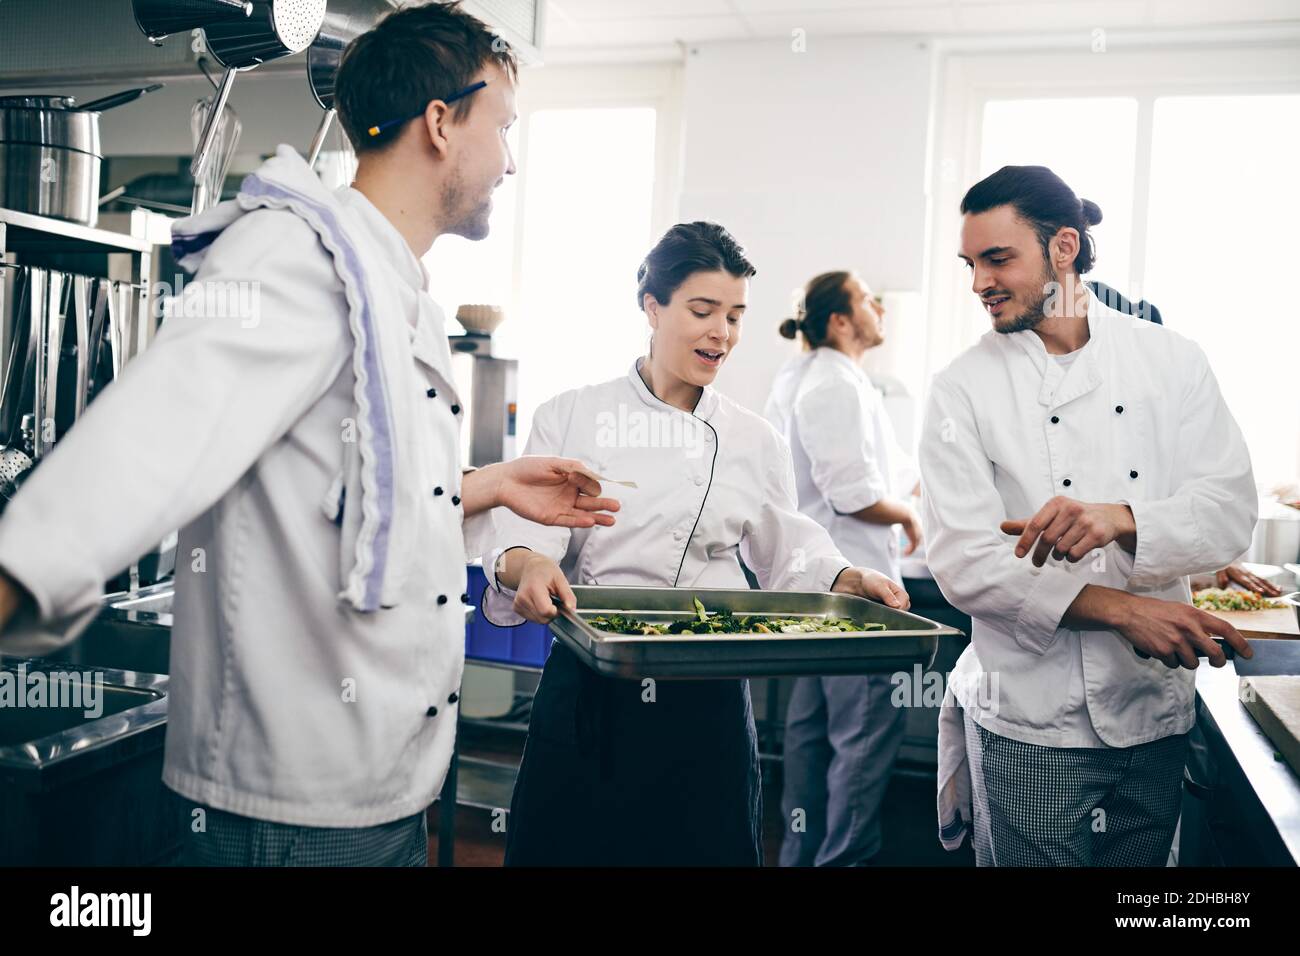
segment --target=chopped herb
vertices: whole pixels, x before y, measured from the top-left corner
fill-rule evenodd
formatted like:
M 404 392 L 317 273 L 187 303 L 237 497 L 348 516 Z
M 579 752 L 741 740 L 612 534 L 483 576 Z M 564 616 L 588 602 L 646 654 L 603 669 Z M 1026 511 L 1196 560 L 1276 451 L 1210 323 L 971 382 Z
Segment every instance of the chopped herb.
M 659 624 L 650 623 L 620 614 L 597 615 L 587 618 L 588 623 L 600 630 L 620 634 L 643 635 L 750 634 L 849 633 L 887 629 L 884 624 L 856 622 L 848 618 L 788 618 L 760 615 L 735 616 L 730 610 L 708 612 L 698 597 L 693 599 L 695 618 Z

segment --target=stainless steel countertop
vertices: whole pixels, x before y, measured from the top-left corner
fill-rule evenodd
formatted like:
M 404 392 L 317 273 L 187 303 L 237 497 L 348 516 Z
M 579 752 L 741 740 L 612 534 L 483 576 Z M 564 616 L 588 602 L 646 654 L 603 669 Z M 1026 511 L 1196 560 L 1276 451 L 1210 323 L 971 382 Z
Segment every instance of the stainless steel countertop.
M 1293 860 L 1300 862 L 1300 778 L 1285 761 L 1274 758 L 1276 749 L 1238 698 L 1239 677 L 1233 662 L 1229 661 L 1222 669 L 1203 665 L 1196 670 L 1196 686 L 1198 694 L 1265 811 L 1276 827 L 1282 841 Z
M 31 672 L 48 671 L 91 673 L 101 678 L 104 685 L 143 691 L 141 704 L 29 742 L 0 748 L 0 772 L 41 772 L 63 765 L 78 757 L 79 774 L 118 758 L 111 752 L 122 751 L 127 741 L 161 729 L 166 724 L 168 681 L 166 676 L 102 668 L 85 668 L 52 660 L 0 656 L 0 665 L 15 670 L 22 664 Z
M 102 678 L 104 685 L 143 691 L 143 704 L 29 742 L 0 748 L 0 774 L 34 772 L 40 774 L 67 765 L 71 758 L 78 757 L 78 774 L 116 758 L 116 751 L 138 749 L 144 735 L 162 730 L 166 723 L 169 679 L 165 676 L 60 661 L 56 652 L 50 659 L 29 659 L 0 655 L 0 666 L 13 669 L 23 664 L 30 672 L 52 670 L 95 674 Z M 106 595 L 100 616 L 158 628 L 162 632 L 170 631 L 173 621 L 171 611 L 172 581 L 166 581 L 154 586 Z M 473 620 L 474 608 L 465 607 L 466 624 Z

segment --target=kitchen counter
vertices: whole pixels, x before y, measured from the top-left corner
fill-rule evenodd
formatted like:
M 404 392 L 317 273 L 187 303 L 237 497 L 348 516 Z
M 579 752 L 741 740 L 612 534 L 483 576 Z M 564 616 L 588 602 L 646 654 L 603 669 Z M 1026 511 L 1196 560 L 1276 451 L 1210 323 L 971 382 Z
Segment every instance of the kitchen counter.
M 187 821 L 183 808 L 161 782 L 169 679 L 163 676 L 100 668 L 80 668 L 53 662 L 0 656 L 0 669 L 25 695 L 33 684 L 48 687 L 49 700 L 0 709 L 0 866 L 63 866 L 156 864 L 173 860 Z M 84 694 L 97 684 L 98 705 Z
M 1214 804 L 1220 812 L 1213 828 L 1222 855 L 1219 861 L 1229 864 L 1295 865 L 1300 862 L 1300 778 L 1285 761 L 1275 757 L 1276 749 L 1238 698 L 1239 675 L 1234 661 L 1229 661 L 1222 669 L 1202 666 L 1195 671 L 1198 700 L 1198 728 L 1217 770 L 1214 781 L 1196 780 L 1198 773 L 1193 767 L 1188 792 Z M 1242 662 L 1243 673 L 1255 671 L 1250 662 Z M 1224 831 L 1230 831 L 1230 839 L 1224 840 Z M 1199 859 L 1184 862 L 1201 863 L 1207 860 Z

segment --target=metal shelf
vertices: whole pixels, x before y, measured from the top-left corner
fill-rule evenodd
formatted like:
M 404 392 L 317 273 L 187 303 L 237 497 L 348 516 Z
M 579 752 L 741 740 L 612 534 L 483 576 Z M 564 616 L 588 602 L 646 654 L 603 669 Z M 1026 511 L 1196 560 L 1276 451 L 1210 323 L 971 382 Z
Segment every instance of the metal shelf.
M 0 261 L 4 261 L 8 252 L 36 251 L 41 252 L 116 253 L 147 255 L 153 251 L 153 245 L 145 239 L 8 209 L 0 208 Z
M 509 812 L 515 781 L 519 768 L 514 765 L 479 758 L 459 757 L 456 785 L 456 805 L 478 809 L 495 810 L 500 809 Z M 438 801 L 444 797 L 440 793 Z

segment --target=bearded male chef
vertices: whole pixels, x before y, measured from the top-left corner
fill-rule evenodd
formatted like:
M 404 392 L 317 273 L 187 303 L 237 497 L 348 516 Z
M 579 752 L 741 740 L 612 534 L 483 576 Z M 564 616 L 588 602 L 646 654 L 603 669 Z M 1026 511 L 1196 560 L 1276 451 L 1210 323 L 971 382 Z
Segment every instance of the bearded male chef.
M 949 702 L 940 721 L 939 832 L 946 847 L 958 843 L 969 822 L 978 865 L 1164 865 L 1178 817 L 1188 732 L 1194 723 L 1194 674 L 1200 655 L 1223 667 L 1220 636 L 1245 657 L 1252 653 L 1236 629 L 1191 606 L 1187 575 L 1222 568 L 1247 549 L 1257 514 L 1257 498 L 1247 449 L 1200 346 L 1174 332 L 1105 307 L 1079 279 L 1095 262 L 1090 228 L 1102 214 L 1045 167 L 1006 167 L 972 187 L 963 200 L 960 257 L 972 271 L 972 288 L 992 317 L 993 329 L 934 378 L 919 451 L 929 565 L 946 598 L 973 618 L 972 640 L 950 677 Z
M 467 534 L 491 535 L 490 509 L 500 504 L 542 523 L 581 527 L 611 523 L 614 502 L 581 494 L 599 489 L 567 460 L 533 457 L 462 474 L 458 452 L 463 400 L 455 392 L 443 316 L 427 292 L 421 258 L 440 234 L 486 237 L 493 189 L 515 168 L 504 135 L 515 117 L 515 62 L 481 23 L 454 5 L 434 4 L 397 11 L 347 48 L 336 84 L 341 120 L 359 156 L 356 183 L 331 193 L 288 146 L 243 182 L 238 199 L 174 226 L 173 247 L 182 265 L 198 272 L 185 305 L 41 464 L 0 521 L 0 627 L 14 612 L 0 650 L 46 654 L 77 634 L 98 609 L 103 583 L 170 530 L 181 527 L 163 780 L 187 805 L 185 863 L 212 865 L 426 865 L 428 849 L 425 815 L 450 765 L 464 656 L 465 520 Z M 250 287 L 258 307 L 238 316 L 210 306 L 204 288 Z M 402 84 L 386 79 L 400 60 Z

